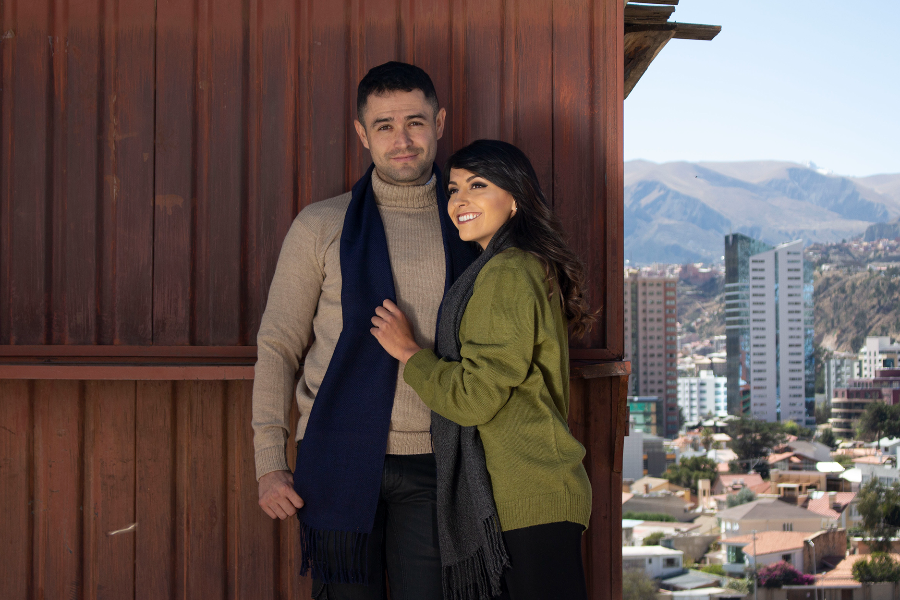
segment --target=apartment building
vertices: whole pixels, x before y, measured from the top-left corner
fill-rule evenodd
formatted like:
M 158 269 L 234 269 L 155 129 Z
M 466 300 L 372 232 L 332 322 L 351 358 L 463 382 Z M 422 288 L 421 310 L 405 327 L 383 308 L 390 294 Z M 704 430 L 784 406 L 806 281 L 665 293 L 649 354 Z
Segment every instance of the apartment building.
M 712 370 L 701 370 L 697 377 L 678 377 L 678 404 L 687 423 L 697 423 L 711 414 L 716 417 L 727 417 L 727 376 L 716 376 Z
M 866 337 L 865 345 L 859 350 L 855 378 L 870 378 L 875 377 L 876 370 L 900 368 L 898 361 L 900 357 L 900 343 L 893 343 L 890 337 L 874 336 Z
M 900 369 L 883 369 L 875 371 L 875 377 L 851 379 L 848 383 L 847 387 L 836 389 L 832 401 L 832 417 L 830 421 L 834 434 L 839 437 L 844 436 L 850 436 L 854 434 L 854 427 L 860 416 L 868 404 L 874 402 L 883 402 L 889 404 L 900 404 Z
M 748 385 L 750 392 L 749 412 L 751 417 L 770 422 L 790 420 L 805 426 L 814 426 L 814 380 L 812 270 L 804 261 L 801 239 L 774 247 L 740 234 L 730 234 L 725 237 L 726 263 L 726 300 L 727 392 L 728 413 L 741 414 L 741 385 Z
M 677 438 L 679 427 L 677 392 L 677 330 L 676 277 L 649 276 L 635 272 L 631 272 L 626 275 L 624 300 L 625 332 L 625 359 L 631 361 L 632 373 L 629 379 L 629 396 L 657 396 L 661 401 L 662 413 L 659 417 L 658 434 L 669 439 Z
M 856 353 L 846 352 L 835 352 L 832 356 L 824 361 L 825 398 L 829 400 L 833 398 L 836 389 L 846 387 L 851 378 L 862 378 L 860 361 Z

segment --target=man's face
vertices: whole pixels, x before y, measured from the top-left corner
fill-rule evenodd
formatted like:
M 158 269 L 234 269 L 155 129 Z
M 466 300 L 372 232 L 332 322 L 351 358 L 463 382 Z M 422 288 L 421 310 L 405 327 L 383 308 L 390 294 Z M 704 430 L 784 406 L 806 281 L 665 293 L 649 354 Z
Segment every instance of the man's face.
M 437 116 L 421 90 L 414 90 L 410 92 L 397 91 L 382 95 L 369 95 L 363 116 L 364 124 L 357 119 L 354 123 L 362 144 L 369 150 L 379 176 L 386 182 L 397 185 L 422 185 L 431 178 L 432 166 L 437 150 L 437 141 L 442 137 L 445 114 L 445 109 L 439 109 Z

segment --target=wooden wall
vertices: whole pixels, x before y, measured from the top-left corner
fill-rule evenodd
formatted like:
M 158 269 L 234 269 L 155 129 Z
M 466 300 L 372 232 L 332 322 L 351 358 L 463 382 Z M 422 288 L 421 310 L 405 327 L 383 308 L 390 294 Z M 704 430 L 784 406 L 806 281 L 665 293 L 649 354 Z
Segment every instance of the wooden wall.
M 0 380 L 0 539 L 0 595 L 4 600 L 61 599 L 151 600 L 184 598 L 265 600 L 309 598 L 310 580 L 298 576 L 299 538 L 296 519 L 273 522 L 258 508 L 250 418 L 251 381 L 144 381 Z M 593 600 L 616 598 L 621 574 L 621 507 L 619 482 L 621 441 L 609 433 L 624 416 L 624 404 L 609 401 L 621 384 L 621 377 L 587 377 L 573 380 L 570 427 L 589 449 L 586 465 L 595 490 L 592 522 L 584 541 L 588 581 Z
M 616 267 L 622 264 L 622 2 L 618 0 L 101 0 L 8 0 L 2 4 L 0 48 L 0 344 L 253 345 L 280 244 L 294 215 L 306 204 L 344 192 L 361 175 L 369 160 L 352 127 L 356 84 L 369 68 L 392 58 L 415 62 L 430 72 L 449 116 L 438 159 L 477 137 L 501 138 L 519 144 L 531 158 L 547 192 L 590 267 L 594 303 L 605 315 L 594 336 L 580 345 L 594 349 L 591 358 L 621 359 L 621 285 Z

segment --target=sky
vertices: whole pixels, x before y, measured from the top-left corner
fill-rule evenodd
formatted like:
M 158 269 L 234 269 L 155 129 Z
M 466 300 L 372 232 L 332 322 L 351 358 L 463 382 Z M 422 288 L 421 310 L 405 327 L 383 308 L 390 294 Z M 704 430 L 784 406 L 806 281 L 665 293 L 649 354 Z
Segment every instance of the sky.
M 896 29 L 900 19 L 900 0 L 681 0 L 670 20 L 723 26 L 714 41 L 670 39 L 625 101 L 624 160 L 643 159 L 655 162 L 777 160 L 814 164 L 842 175 L 864 176 L 882 173 L 900 173 L 900 51 Z

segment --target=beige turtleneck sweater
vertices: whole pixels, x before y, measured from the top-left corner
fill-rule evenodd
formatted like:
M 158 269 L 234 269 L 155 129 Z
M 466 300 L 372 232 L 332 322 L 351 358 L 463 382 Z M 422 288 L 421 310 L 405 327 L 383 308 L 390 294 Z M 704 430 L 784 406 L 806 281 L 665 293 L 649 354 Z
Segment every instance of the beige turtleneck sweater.
M 257 338 L 258 359 L 256 364 L 252 403 L 256 470 L 257 478 L 274 470 L 287 470 L 286 447 L 290 429 L 289 416 L 292 399 L 296 398 L 300 415 L 295 440 L 302 439 L 311 409 L 342 330 L 340 248 L 342 225 L 352 194 L 347 194 L 312 204 L 301 211 L 294 221 L 283 243 Z M 435 179 L 422 186 L 395 186 L 382 181 L 373 170 L 373 189 L 385 230 L 398 305 L 411 321 L 418 344 L 425 348 L 433 347 L 438 308 L 443 294 L 445 278 L 445 260 L 436 202 Z M 431 452 L 430 411 L 403 378 L 404 365 L 400 364 L 387 444 L 387 454 L 419 454 Z M 295 375 L 303 363 L 303 371 L 297 384 Z

